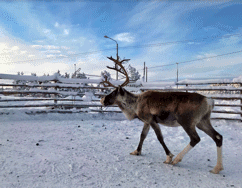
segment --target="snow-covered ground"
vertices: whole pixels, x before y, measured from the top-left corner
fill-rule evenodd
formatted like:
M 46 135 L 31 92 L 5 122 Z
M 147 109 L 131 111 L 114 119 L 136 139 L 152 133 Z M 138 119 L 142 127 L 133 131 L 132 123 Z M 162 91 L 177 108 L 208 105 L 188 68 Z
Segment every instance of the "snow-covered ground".
M 216 175 L 209 172 L 216 164 L 216 147 L 212 139 L 202 132 L 197 130 L 202 140 L 196 147 L 185 156 L 182 162 L 174 166 L 163 164 L 163 162 L 166 158 L 164 150 L 157 140 L 153 130 L 151 130 L 144 143 L 142 156 L 133 156 L 128 154 L 137 148 L 142 127 L 142 122 L 136 120 L 130 121 L 126 120 L 122 114 L 72 114 L 49 114 L 27 115 L 19 110 L 16 114 L 1 115 L 0 130 L 1 135 L 0 140 L 0 188 L 15 188 L 54 187 L 58 188 L 107 187 L 160 187 L 164 188 L 169 187 L 210 187 L 242 187 L 242 165 L 241 161 L 242 151 L 242 125 L 240 122 L 226 121 L 211 121 L 216 130 L 223 135 L 224 139 L 223 155 L 224 169 L 225 170 Z M 189 138 L 181 127 L 173 128 L 161 126 L 165 141 L 173 154 L 177 155 L 189 142 Z

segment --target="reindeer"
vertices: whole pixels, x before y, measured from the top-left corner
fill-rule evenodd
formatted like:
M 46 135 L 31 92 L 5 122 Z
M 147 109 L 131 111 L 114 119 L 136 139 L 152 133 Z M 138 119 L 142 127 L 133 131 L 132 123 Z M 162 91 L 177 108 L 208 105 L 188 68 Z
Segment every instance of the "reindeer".
M 209 172 L 216 174 L 223 170 L 222 157 L 222 144 L 223 138 L 212 126 L 210 120 L 211 112 L 214 106 L 214 101 L 211 99 L 197 93 L 177 92 L 167 92 L 147 91 L 140 94 L 134 94 L 129 92 L 122 87 L 126 86 L 129 82 L 129 78 L 127 73 L 122 64 L 125 60 L 120 61 L 116 60 L 111 57 L 107 57 L 115 63 L 115 67 L 106 67 L 115 70 L 127 77 L 125 81 L 121 86 L 115 87 L 106 77 L 102 84 L 106 87 L 110 86 L 116 88 L 112 92 L 101 99 L 101 104 L 105 106 L 117 105 L 123 112 L 127 119 L 131 120 L 137 118 L 144 123 L 143 129 L 141 133 L 140 140 L 137 149 L 129 154 L 134 155 L 141 155 L 142 147 L 144 141 L 149 131 L 150 127 L 152 127 L 160 143 L 165 150 L 166 156 L 165 164 L 170 164 L 174 165 L 182 161 L 183 157 L 200 141 L 200 138 L 196 131 L 196 127 L 203 131 L 213 139 L 217 147 L 217 165 Z M 158 124 L 162 124 L 166 126 L 173 127 L 182 126 L 183 128 L 190 138 L 190 143 L 177 155 L 172 162 L 173 155 L 165 144 L 160 128 Z

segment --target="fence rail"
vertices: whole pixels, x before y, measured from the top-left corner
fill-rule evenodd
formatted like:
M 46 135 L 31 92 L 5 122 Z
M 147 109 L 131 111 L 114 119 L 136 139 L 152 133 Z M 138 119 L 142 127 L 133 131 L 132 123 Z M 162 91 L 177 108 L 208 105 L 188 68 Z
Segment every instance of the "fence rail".
M 29 108 L 37 109 L 36 113 L 57 113 L 96 112 L 110 112 L 121 113 L 120 109 L 115 110 L 111 110 L 108 108 L 103 109 L 99 102 L 101 97 L 105 95 L 111 89 L 98 86 L 98 82 L 92 80 L 89 84 L 96 84 L 96 86 L 88 85 L 88 78 L 83 83 L 79 80 L 75 79 L 64 79 L 58 77 L 58 76 L 46 81 L 52 81 L 52 83 L 46 83 L 42 78 L 36 83 L 32 83 L 26 80 L 26 84 L 8 84 L 4 83 L 0 84 L 0 93 L 3 97 L 0 96 L 0 109 L 17 108 Z M 197 92 L 202 94 L 215 100 L 215 108 L 212 112 L 213 115 L 219 114 L 219 116 L 215 116 L 211 119 L 237 120 L 242 121 L 242 82 L 214 81 L 181 81 L 177 83 L 171 83 L 167 84 L 165 83 L 147 84 L 146 82 L 144 87 L 140 82 L 138 88 L 132 87 L 127 87 L 127 90 L 143 92 L 147 90 L 172 91 L 191 92 Z M 88 101 L 83 98 L 88 90 L 91 91 L 93 99 Z M 8 74 L 8 79 L 16 79 L 22 76 L 14 77 Z M 29 79 L 35 79 L 35 77 L 25 77 Z M 69 109 L 73 108 L 79 109 L 77 111 Z M 27 114 L 33 114 L 29 110 Z M 2 76 L 6 79 L 1 73 L 0 80 Z M 34 104 L 29 104 L 28 102 L 32 102 Z M 1 115 L 5 112 L 0 112 Z M 23 95 L 20 98 L 19 95 Z M 35 98 L 31 97 L 35 95 Z M 68 96 L 68 98 L 62 98 Z M 46 107 L 46 110 L 42 109 Z M 135 86 L 134 82 L 132 85 Z
M 98 89 L 103 90 L 108 88 L 101 87 L 87 86 L 82 86 L 79 84 L 73 85 L 72 83 L 71 85 L 69 84 L 51 83 L 53 84 L 4 84 L 0 83 L 0 86 L 5 87 L 16 87 L 33 88 L 37 88 L 35 87 L 44 88 L 58 88 L 56 89 L 63 88 L 80 89 Z
M 22 108 L 37 107 L 61 107 L 74 108 L 72 107 L 78 108 L 82 108 L 97 107 L 102 107 L 102 105 L 100 104 L 80 104 L 82 105 L 76 104 L 36 104 L 36 105 L 34 104 L 32 105 L 8 105 L 0 106 L 0 108 Z
M 176 83 L 176 86 L 171 86 L 161 88 L 163 89 L 157 88 L 152 88 L 152 90 L 155 90 L 163 92 L 165 91 L 168 92 L 176 91 L 187 92 L 197 92 L 215 100 L 215 107 L 219 107 L 221 109 L 215 109 L 211 112 L 214 114 L 237 115 L 240 115 L 240 117 L 236 116 L 237 117 L 225 117 L 227 116 L 214 117 L 210 118 L 213 119 L 236 120 L 242 121 L 242 82 L 217 82 L 219 81 L 214 82 L 210 81 L 211 82 L 197 82 L 199 81 L 191 82 L 187 82 L 181 81 L 180 83 Z M 145 91 L 151 89 L 148 87 L 144 88 L 141 88 L 141 91 Z M 223 100 L 228 102 L 232 102 L 230 104 L 226 104 L 219 102 Z M 233 108 L 229 110 L 223 110 L 223 107 L 226 107 Z M 236 102 L 240 104 L 232 104 Z M 232 109 L 237 108 L 236 110 L 232 110 Z

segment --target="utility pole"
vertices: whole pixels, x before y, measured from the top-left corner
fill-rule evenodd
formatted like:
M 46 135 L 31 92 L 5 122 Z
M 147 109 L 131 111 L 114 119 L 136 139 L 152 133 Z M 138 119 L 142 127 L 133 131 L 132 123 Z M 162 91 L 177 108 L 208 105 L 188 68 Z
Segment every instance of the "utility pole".
M 143 76 L 143 83 L 145 80 L 145 61 L 144 63 Z
M 76 77 L 76 64 L 74 64 L 75 68 L 75 79 Z
M 118 50 L 118 43 L 114 40 L 116 42 L 117 54 L 117 61 L 119 61 Z M 116 71 L 116 80 L 118 80 L 118 71 Z M 116 63 L 115 66 L 117 67 Z
M 117 41 L 105 35 L 104 38 L 108 38 L 112 40 L 116 43 L 116 48 L 117 52 L 116 56 L 117 54 L 117 62 L 119 60 L 118 51 L 118 45 Z M 118 71 L 116 71 L 116 80 L 118 80 Z M 117 65 L 115 63 L 115 69 Z
M 148 67 L 146 67 L 146 83 L 147 81 L 147 77 L 148 71 Z
M 176 63 L 177 65 L 177 90 L 178 88 L 178 63 Z

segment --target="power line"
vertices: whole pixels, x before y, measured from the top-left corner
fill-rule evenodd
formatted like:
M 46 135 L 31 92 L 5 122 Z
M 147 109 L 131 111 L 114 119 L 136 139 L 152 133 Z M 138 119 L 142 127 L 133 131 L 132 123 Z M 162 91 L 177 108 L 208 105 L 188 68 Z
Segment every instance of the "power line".
M 209 39 L 225 38 L 228 38 L 232 36 L 241 36 L 242 34 L 240 33 L 236 34 L 232 34 L 224 35 L 223 36 L 219 35 L 208 37 L 201 38 L 195 39 L 186 40 L 176 41 L 167 42 L 161 43 L 150 44 L 140 45 L 134 46 L 118 47 L 121 48 L 127 48 L 125 49 L 132 48 L 139 48 L 150 47 L 154 47 L 164 45 L 166 45 L 178 43 L 192 42 L 199 41 L 203 41 Z
M 166 66 L 170 66 L 175 65 L 178 63 L 178 64 L 182 64 L 192 62 L 199 61 L 203 60 L 208 59 L 219 57 L 220 57 L 233 54 L 240 53 L 242 52 L 242 50 L 237 51 L 224 54 L 221 54 L 213 56 L 206 57 L 192 60 L 180 62 L 169 64 L 162 65 L 158 66 L 148 67 L 148 69 L 158 68 Z
M 103 51 L 107 51 L 117 49 L 115 48 L 111 48 L 109 49 L 99 50 L 90 52 L 86 52 L 74 54 L 67 56 L 60 56 L 50 57 L 37 59 L 27 60 L 22 61 L 18 61 L 7 63 L 0 63 L 1 64 L 9 64 L 20 63 L 24 63 L 38 61 L 45 60 L 58 59 L 62 59 L 69 58 L 82 55 L 86 55 L 98 53 Z
M 214 56 L 212 56 L 204 58 L 196 59 L 188 61 L 180 62 L 179 64 L 192 62 L 197 61 L 203 60 L 206 59 L 214 58 L 228 55 L 240 53 L 242 52 L 242 50 L 239 50 L 239 51 L 227 53 L 225 54 L 221 54 Z
M 203 41 L 209 39 L 226 38 L 233 36 L 241 36 L 242 34 L 238 33 L 239 34 L 230 34 L 221 36 L 221 35 L 206 37 L 199 39 L 184 40 L 178 41 L 174 41 L 161 43 L 149 44 L 141 45 L 131 46 L 119 47 L 119 49 L 139 48 L 154 47 L 165 45 L 173 44 L 178 43 L 190 42 L 199 41 Z M 74 54 L 66 56 L 59 56 L 35 59 L 30 60 L 18 61 L 7 63 L 0 63 L 1 64 L 6 64 L 23 63 L 38 61 L 45 60 L 57 59 L 61 59 L 70 58 L 82 55 L 88 55 L 98 53 L 105 51 L 116 50 L 116 48 L 109 48 L 111 49 L 96 50 L 98 51 L 85 52 Z

